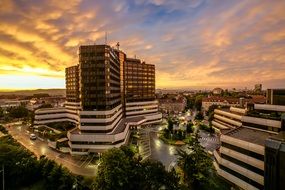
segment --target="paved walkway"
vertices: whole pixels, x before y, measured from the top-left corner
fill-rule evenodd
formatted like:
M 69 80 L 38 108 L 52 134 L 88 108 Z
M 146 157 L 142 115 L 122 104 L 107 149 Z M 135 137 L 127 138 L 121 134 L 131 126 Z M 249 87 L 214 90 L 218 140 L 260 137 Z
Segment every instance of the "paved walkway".
M 215 150 L 220 146 L 220 142 L 219 137 L 215 134 L 211 135 L 207 132 L 200 130 L 199 134 L 201 138 L 199 140 L 200 144 L 204 147 L 205 147 L 206 150 L 209 151 L 213 152 Z

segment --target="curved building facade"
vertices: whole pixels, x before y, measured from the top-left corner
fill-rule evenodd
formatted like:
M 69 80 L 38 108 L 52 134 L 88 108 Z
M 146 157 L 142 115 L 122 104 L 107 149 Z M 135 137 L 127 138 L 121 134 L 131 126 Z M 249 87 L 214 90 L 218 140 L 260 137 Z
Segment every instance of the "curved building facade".
M 35 125 L 45 124 L 54 122 L 69 121 L 75 123 L 76 127 L 67 133 L 71 154 L 78 154 L 82 155 L 91 152 L 100 152 L 113 147 L 118 147 L 128 142 L 131 127 L 135 126 L 159 123 L 162 119 L 162 114 L 158 112 L 158 103 L 155 99 L 155 69 L 154 65 L 147 64 L 137 59 L 129 59 L 124 52 L 106 45 L 88 45 L 79 47 L 79 64 L 66 69 L 66 93 L 67 101 L 64 108 L 60 108 L 40 109 L 35 111 Z
M 265 149 L 267 140 L 276 137 L 282 130 L 282 121 L 281 116 L 285 111 L 285 106 L 280 106 L 264 104 L 254 104 L 253 107 L 244 108 L 234 107 L 230 107 L 230 109 L 214 109 L 214 119 L 212 122 L 213 126 L 221 131 L 220 138 L 221 145 L 220 148 L 214 151 L 214 165 L 218 174 L 239 187 L 239 188 L 247 190 L 252 190 L 265 189 L 265 168 L 267 167 Z

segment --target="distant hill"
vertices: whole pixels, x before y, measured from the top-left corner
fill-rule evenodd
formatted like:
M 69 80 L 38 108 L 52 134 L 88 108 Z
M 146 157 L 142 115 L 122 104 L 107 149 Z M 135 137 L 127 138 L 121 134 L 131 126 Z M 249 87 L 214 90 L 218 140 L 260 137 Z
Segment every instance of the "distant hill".
M 31 96 L 34 94 L 45 93 L 45 94 L 49 94 L 50 96 L 59 95 L 65 96 L 65 91 L 67 90 L 63 89 L 37 89 L 35 90 L 22 90 L 10 91 L 4 92 L 6 91 L 0 91 L 0 95 L 14 95 L 12 94 L 16 95 Z

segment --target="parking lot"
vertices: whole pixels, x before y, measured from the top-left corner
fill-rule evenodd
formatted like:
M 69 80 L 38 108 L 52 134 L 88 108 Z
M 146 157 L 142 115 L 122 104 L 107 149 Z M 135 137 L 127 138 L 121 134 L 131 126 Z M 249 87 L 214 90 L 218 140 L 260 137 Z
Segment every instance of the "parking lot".
M 93 167 L 97 164 L 98 164 L 99 159 L 98 155 L 92 154 L 94 155 L 83 156 L 71 157 L 73 158 L 70 158 L 74 160 L 74 164 L 78 166 L 79 167 L 84 168 L 88 168 L 93 166 Z

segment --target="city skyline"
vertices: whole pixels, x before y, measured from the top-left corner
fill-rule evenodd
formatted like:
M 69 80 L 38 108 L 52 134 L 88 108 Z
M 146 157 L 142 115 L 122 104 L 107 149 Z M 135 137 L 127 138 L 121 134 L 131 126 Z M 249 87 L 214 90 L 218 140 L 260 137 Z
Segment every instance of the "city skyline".
M 108 44 L 115 46 L 117 42 L 120 42 L 122 50 L 132 57 L 136 57 L 156 66 L 156 88 L 211 89 L 215 87 L 228 88 L 234 87 L 239 88 L 252 88 L 257 83 L 262 83 L 264 89 L 269 88 L 284 87 L 285 81 L 285 65 L 284 61 L 285 41 L 285 2 L 281 1 L 226 1 L 222 3 L 218 1 L 201 1 L 197 0 L 189 1 L 152 0 L 118 1 L 83 1 L 77 0 L 65 2 L 61 1 L 32 1 L 26 2 L 5 0 L 0 3 L 0 59 L 0 90 L 14 89 L 64 88 L 64 68 L 78 63 L 77 52 L 79 45 L 88 44 L 104 44 L 106 32 L 108 37 Z

